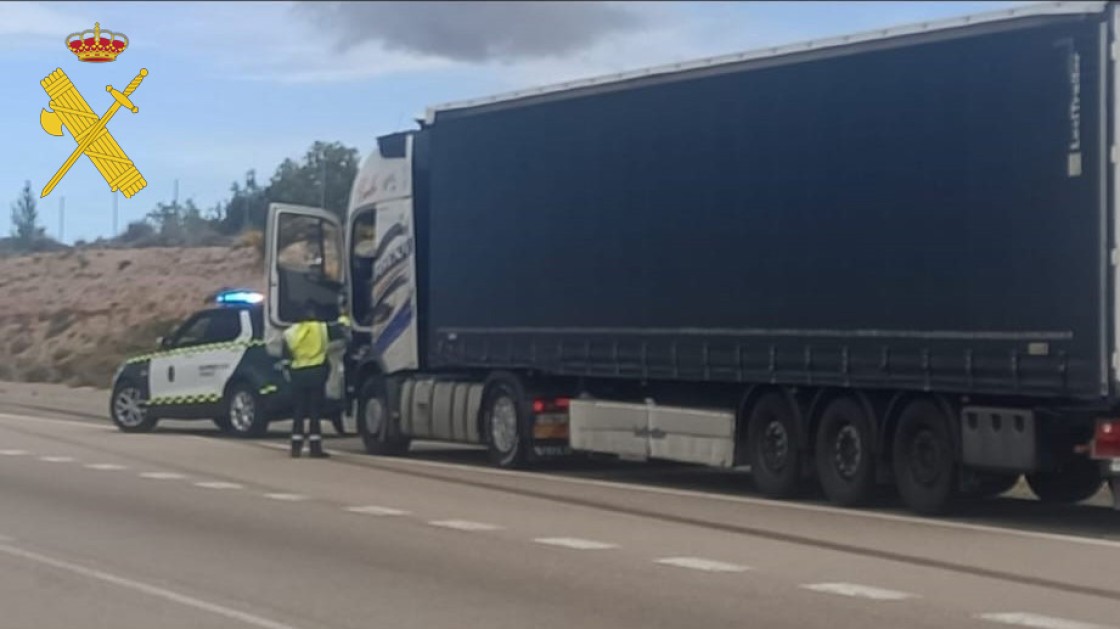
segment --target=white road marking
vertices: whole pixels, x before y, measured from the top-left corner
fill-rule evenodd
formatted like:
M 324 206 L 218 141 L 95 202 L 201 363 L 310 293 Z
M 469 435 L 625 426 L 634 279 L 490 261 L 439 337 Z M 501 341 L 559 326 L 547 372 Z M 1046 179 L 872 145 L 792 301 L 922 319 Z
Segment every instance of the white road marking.
M 902 600 L 915 597 L 915 595 L 907 593 L 853 583 L 820 583 L 801 585 L 802 588 L 817 592 L 835 594 L 844 596 L 884 601 Z
M 267 493 L 263 495 L 267 498 L 280 501 L 285 501 L 294 502 L 306 500 L 308 497 L 300 494 L 282 493 Z
M 956 530 L 974 531 L 999 535 L 1120 549 L 1120 541 L 1032 531 L 1005 527 L 931 519 L 919 517 L 816 505 L 719 494 L 702 491 L 638 485 L 614 481 L 542 475 L 500 469 L 480 468 L 476 466 L 408 458 L 394 460 L 389 466 L 415 466 L 463 471 L 477 474 L 523 478 L 571 485 L 600 487 L 626 491 L 712 500 L 723 502 L 751 505 L 781 510 L 832 514 L 850 518 L 858 518 Z M 0 413 L 0 419 L 34 422 L 48 421 L 116 432 L 116 427 L 87 422 Z M 287 451 L 288 445 L 263 443 L 255 445 Z M 349 457 L 351 453 L 327 449 L 332 455 Z M 224 443 L 207 438 L 212 445 Z M 241 447 L 231 441 L 229 447 Z
M 26 450 L 10 449 L 6 449 L 4 450 L 0 450 L 0 455 L 7 456 L 23 456 L 29 454 Z
M 61 463 L 72 462 L 75 460 L 73 457 L 63 456 L 43 456 L 38 459 L 46 462 L 59 462 Z
M 158 480 L 169 480 L 184 479 L 187 477 L 182 474 L 171 472 L 144 472 L 139 475 L 143 478 Z
M 198 487 L 212 489 L 242 489 L 243 485 L 236 483 L 220 481 L 206 481 L 204 482 L 197 482 L 193 484 Z
M 636 492 L 713 500 L 724 502 L 750 505 L 782 510 L 832 514 L 857 519 L 868 519 L 947 529 L 973 531 L 999 535 L 1071 543 L 1120 549 L 1120 541 L 1082 537 L 1053 533 L 1045 533 L 1012 528 L 959 522 L 819 505 L 726 495 L 696 490 L 675 489 L 602 480 L 536 474 L 412 458 L 398 458 L 389 463 L 370 467 L 387 469 L 412 466 L 446 469 L 485 475 L 504 476 L 515 478 L 530 478 L 537 481 L 574 485 L 599 487 Z M 280 444 L 259 444 L 282 451 L 288 447 Z M 353 453 L 329 450 L 332 454 L 342 457 L 351 457 Z M 440 442 L 429 442 L 441 445 L 447 445 Z
M 86 577 L 211 613 L 249 625 L 266 629 L 296 629 L 289 625 L 235 609 L 178 593 L 167 589 L 43 555 L 8 545 L 0 545 L 0 552 L 63 570 Z
M 393 508 L 377 506 L 358 506 L 356 507 L 347 507 L 345 510 L 349 512 L 366 515 L 381 516 L 400 516 L 407 515 L 411 512 Z
M 540 544 L 556 546 L 579 550 L 601 550 L 617 548 L 616 544 L 602 542 L 591 540 L 576 538 L 538 538 L 533 541 Z
M 734 573 L 745 572 L 751 569 L 750 567 L 695 557 L 670 557 L 655 560 L 655 562 L 660 564 L 691 569 L 712 572 L 730 572 Z
M 89 464 L 85 465 L 86 468 L 95 470 L 112 471 L 128 469 L 127 466 L 108 463 L 98 463 L 96 464 Z
M 463 531 L 491 531 L 503 528 L 493 524 L 463 520 L 437 520 L 428 522 L 429 525 Z
M 999 623 L 1041 629 L 1106 629 L 1098 625 L 1028 613 L 1018 612 L 1000 613 L 980 614 L 974 617 L 979 619 Z

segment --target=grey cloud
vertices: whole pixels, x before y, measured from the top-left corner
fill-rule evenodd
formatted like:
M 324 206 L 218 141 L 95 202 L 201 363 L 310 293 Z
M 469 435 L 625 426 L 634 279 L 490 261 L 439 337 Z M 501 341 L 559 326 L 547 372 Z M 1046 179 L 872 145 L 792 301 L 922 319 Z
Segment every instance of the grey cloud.
M 338 47 L 343 50 L 368 42 L 379 42 L 388 49 L 461 61 L 517 60 L 570 54 L 591 46 L 612 35 L 640 29 L 646 20 L 631 7 L 609 2 L 461 2 L 299 2 L 296 9 L 325 29 Z

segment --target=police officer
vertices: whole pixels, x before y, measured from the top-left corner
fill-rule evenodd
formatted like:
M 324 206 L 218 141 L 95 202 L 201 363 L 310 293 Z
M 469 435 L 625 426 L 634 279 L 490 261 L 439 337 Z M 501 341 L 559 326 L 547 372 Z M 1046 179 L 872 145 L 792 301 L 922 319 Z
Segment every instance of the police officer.
M 328 370 L 326 360 L 329 338 L 328 327 L 322 318 L 315 303 L 309 300 L 305 303 L 302 320 L 284 331 L 284 349 L 290 360 L 289 370 L 292 394 L 295 404 L 291 437 L 291 456 L 297 458 L 301 455 L 304 438 L 304 419 L 309 420 L 309 433 L 305 436 L 309 442 L 309 455 L 313 458 L 325 458 L 329 456 L 322 448 L 321 420 Z

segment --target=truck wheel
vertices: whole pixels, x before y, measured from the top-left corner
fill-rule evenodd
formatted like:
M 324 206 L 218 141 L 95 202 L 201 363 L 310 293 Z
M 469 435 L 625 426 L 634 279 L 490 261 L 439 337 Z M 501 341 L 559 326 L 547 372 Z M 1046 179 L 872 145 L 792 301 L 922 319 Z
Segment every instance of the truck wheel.
M 898 490 L 903 501 L 911 510 L 923 514 L 935 514 L 943 512 L 950 506 L 956 489 L 957 468 L 953 453 L 953 444 L 946 418 L 939 408 L 930 400 L 919 400 L 909 404 L 903 411 L 896 429 L 892 451 L 892 463 Z
M 1071 458 L 1060 470 L 1035 473 L 1026 475 L 1027 484 L 1042 502 L 1064 504 L 1072 504 L 1088 499 L 1099 491 L 1104 482 L 1099 463 L 1086 457 Z
M 840 506 L 856 506 L 864 504 L 872 497 L 875 485 L 875 460 L 874 441 L 871 420 L 858 402 L 850 398 L 839 398 L 829 404 L 822 415 L 817 433 L 815 453 L 816 466 L 821 485 L 829 500 Z
M 962 480 L 960 490 L 963 497 L 978 499 L 994 498 L 1012 489 L 1019 482 L 1020 474 L 1007 474 L 983 472 L 969 472 L 967 478 Z
M 748 438 L 747 445 L 748 460 L 755 485 L 763 495 L 775 498 L 791 498 L 797 495 L 801 488 L 801 453 L 798 445 L 796 419 L 793 410 L 785 398 L 780 393 L 768 393 L 757 400 L 750 412 L 747 425 Z
M 253 390 L 246 384 L 236 383 L 226 393 L 223 405 L 224 411 L 222 420 L 218 425 L 226 430 L 228 434 L 242 438 L 253 438 L 261 436 L 267 431 L 268 420 L 263 411 Z
M 373 378 L 364 384 L 360 393 L 358 409 L 357 428 L 367 454 L 383 456 L 398 456 L 407 453 L 411 441 L 408 437 L 400 435 L 399 426 L 392 420 L 383 379 Z
M 123 432 L 148 432 L 154 429 L 158 421 L 143 405 L 142 395 L 140 387 L 133 382 L 125 380 L 117 383 L 112 392 L 110 404 L 110 416 L 115 425 Z
M 519 382 L 513 376 L 497 376 L 487 385 L 484 399 L 482 424 L 484 437 L 488 446 L 489 458 L 494 465 L 505 468 L 522 468 L 528 461 L 529 446 L 525 428 L 528 420 L 524 401 L 525 397 Z

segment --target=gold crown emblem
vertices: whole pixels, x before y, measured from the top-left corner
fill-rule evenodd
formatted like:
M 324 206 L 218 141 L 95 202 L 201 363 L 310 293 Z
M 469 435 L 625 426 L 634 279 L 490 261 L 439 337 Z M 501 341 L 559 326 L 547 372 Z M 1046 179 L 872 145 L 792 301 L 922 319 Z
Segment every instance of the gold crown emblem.
M 66 46 L 83 62 L 111 62 L 128 47 L 128 38 L 124 34 L 101 30 L 99 23 L 95 23 L 94 29 L 68 35 L 66 39 Z

